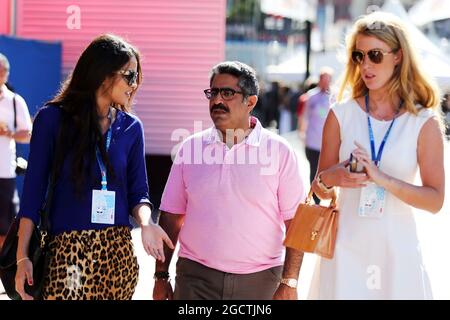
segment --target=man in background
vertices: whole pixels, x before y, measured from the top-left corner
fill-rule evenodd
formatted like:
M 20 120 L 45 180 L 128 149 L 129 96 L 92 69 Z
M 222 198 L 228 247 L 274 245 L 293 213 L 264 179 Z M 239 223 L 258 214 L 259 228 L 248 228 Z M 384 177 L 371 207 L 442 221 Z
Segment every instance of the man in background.
M 30 115 L 25 101 L 21 96 L 10 91 L 6 85 L 10 71 L 10 65 L 8 59 L 4 55 L 0 53 L 0 156 L 0 249 L 2 246 L 10 224 L 18 209 L 18 199 L 15 180 L 16 176 L 16 142 L 23 143 L 29 143 L 32 125 Z

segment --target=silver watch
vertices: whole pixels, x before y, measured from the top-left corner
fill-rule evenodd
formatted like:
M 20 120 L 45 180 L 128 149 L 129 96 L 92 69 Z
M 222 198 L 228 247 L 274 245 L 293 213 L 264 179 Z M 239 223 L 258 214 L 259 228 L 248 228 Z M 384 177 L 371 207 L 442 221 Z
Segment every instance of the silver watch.
M 297 288 L 298 282 L 298 280 L 293 278 L 282 278 L 280 282 L 281 283 L 286 285 L 291 288 Z

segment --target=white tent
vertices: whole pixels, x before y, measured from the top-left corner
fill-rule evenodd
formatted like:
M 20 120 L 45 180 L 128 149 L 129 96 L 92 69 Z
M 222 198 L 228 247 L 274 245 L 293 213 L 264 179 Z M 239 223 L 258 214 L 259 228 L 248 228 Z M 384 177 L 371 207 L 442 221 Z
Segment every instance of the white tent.
M 414 46 L 418 49 L 421 62 L 429 74 L 434 77 L 440 86 L 447 89 L 450 88 L 450 58 L 444 54 L 441 50 L 416 27 L 409 18 L 408 14 L 402 5 L 398 0 L 387 0 L 381 10 L 385 12 L 391 13 L 401 18 L 408 28 L 411 36 L 412 44 Z
M 305 72 L 306 74 L 305 54 L 304 49 L 299 49 L 299 52 L 288 59 L 277 65 L 271 65 L 267 66 L 266 71 L 267 80 L 270 81 L 297 82 L 296 81 L 300 82 L 304 80 Z
M 266 69 L 266 76 L 268 81 L 299 82 L 305 81 L 306 67 L 306 62 L 305 52 L 302 50 L 291 58 L 277 65 L 269 65 Z M 343 59 L 338 59 L 336 52 L 332 51 L 326 52 L 312 52 L 311 55 L 310 69 L 313 76 L 318 76 L 321 67 L 326 66 L 333 68 L 336 75 L 338 75 L 343 71 L 344 61 Z
M 450 1 L 446 0 L 422 0 L 413 6 L 409 11 L 409 16 L 412 22 L 416 25 L 421 26 L 433 21 L 448 19 L 450 18 Z
M 450 59 L 412 23 L 406 11 L 398 0 L 387 0 L 381 10 L 395 15 L 402 19 L 408 28 L 411 36 L 412 44 L 417 48 L 421 62 L 424 66 L 426 71 L 435 78 L 442 89 L 450 89 Z M 292 58 L 283 62 L 278 65 L 271 65 L 266 68 L 266 75 L 269 80 L 276 80 L 292 82 L 293 81 L 302 81 L 306 72 L 305 61 L 305 53 L 301 52 Z M 313 74 L 319 70 L 321 66 L 327 65 L 333 67 L 338 75 L 343 68 L 345 59 L 338 58 L 336 52 L 330 52 L 326 53 L 313 53 L 311 60 L 311 69 Z
M 262 12 L 273 15 L 285 17 L 301 21 L 309 20 L 314 22 L 316 18 L 316 12 L 317 0 L 261 0 L 260 8 Z

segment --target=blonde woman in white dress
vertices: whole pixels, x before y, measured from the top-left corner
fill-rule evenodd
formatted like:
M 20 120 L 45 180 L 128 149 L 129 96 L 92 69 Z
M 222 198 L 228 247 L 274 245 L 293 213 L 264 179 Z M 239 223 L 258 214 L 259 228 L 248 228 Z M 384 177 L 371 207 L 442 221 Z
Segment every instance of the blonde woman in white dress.
M 444 197 L 443 135 L 441 121 L 437 111 L 439 104 L 439 92 L 422 70 L 404 26 L 396 17 L 385 13 L 376 12 L 361 18 L 355 22 L 354 28 L 347 40 L 348 59 L 344 76 L 337 98 L 337 102 L 328 114 L 323 133 L 322 146 L 317 175 L 311 186 L 321 199 L 330 199 L 332 192 L 337 192 L 340 215 L 334 259 L 319 259 L 313 278 L 309 298 L 315 299 L 432 299 L 429 281 L 422 259 L 413 212 L 415 207 L 435 214 L 442 208 Z M 351 152 L 366 171 L 359 173 L 349 172 L 348 162 Z M 346 89 L 350 89 L 350 99 L 343 100 Z M 282 298 L 297 298 L 295 292 Z M 295 266 L 285 266 L 286 269 L 295 270 Z

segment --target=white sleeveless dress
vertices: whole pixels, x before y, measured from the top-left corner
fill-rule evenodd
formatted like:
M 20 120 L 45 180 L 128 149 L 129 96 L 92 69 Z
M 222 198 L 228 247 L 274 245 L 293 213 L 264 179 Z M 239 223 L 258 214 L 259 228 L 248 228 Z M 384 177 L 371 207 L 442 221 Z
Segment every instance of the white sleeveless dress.
M 338 207 L 340 211 L 338 232 L 334 259 L 318 258 L 309 293 L 308 299 L 432 299 L 430 283 L 422 261 L 422 257 L 416 230 L 413 208 L 386 191 L 385 213 L 380 219 L 358 217 L 358 209 L 361 189 L 339 188 Z M 407 112 L 399 116 L 395 122 L 385 145 L 379 168 L 388 175 L 413 184 L 418 173 L 417 146 L 419 132 L 426 121 L 434 115 L 433 110 L 422 109 L 417 116 Z M 354 99 L 334 105 L 332 109 L 339 123 L 341 140 L 339 155 L 340 162 L 348 159 L 351 152 L 357 147 L 353 144 L 355 140 L 362 144 L 370 154 L 370 144 L 366 114 L 359 106 Z M 391 121 L 381 121 L 370 117 L 374 133 L 376 152 L 379 147 Z

